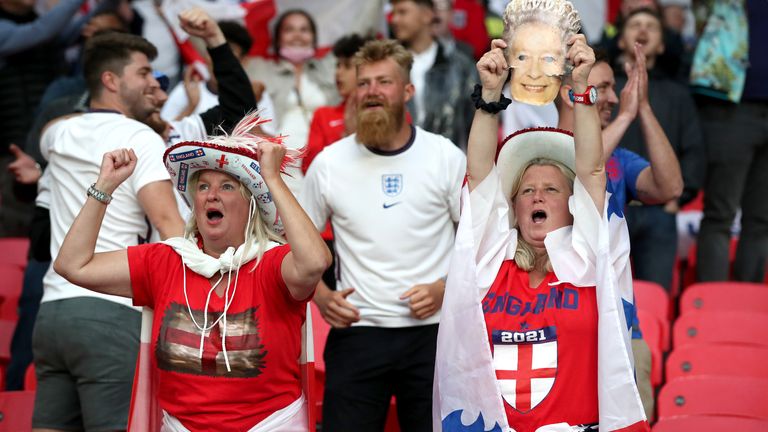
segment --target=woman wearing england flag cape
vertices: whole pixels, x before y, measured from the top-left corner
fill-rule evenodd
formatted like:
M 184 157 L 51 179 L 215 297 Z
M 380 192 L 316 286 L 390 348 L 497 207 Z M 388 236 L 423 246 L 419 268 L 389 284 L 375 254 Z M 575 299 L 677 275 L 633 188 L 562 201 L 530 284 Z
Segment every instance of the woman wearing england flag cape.
M 628 266 L 628 237 L 621 213 L 606 193 L 606 179 L 599 118 L 586 81 L 595 58 L 583 35 L 569 36 L 566 57 L 573 66 L 572 75 L 576 103 L 574 136 L 562 130 L 539 128 L 520 131 L 505 140 L 497 156 L 498 102 L 509 70 L 504 41 L 494 40 L 491 49 L 477 64 L 482 86 L 468 146 L 468 181 L 463 193 L 463 207 L 443 307 L 438 339 L 433 416 L 435 431 L 559 432 L 597 430 L 620 431 L 648 431 L 632 369 L 626 309 L 631 307 L 631 277 Z
M 261 121 L 253 114 L 241 120 L 231 135 L 200 142 L 187 141 L 168 148 L 164 161 L 175 186 L 193 210 L 184 238 L 172 238 L 161 243 L 140 245 L 123 250 L 94 254 L 94 243 L 111 194 L 132 173 L 137 158 L 129 149 L 105 153 L 98 179 L 89 191 L 89 197 L 67 235 L 53 268 L 73 283 L 100 292 L 134 298 L 134 304 L 155 309 L 151 337 L 153 385 L 162 415 L 162 431 L 176 432 L 211 430 L 266 432 L 302 432 L 308 430 L 306 401 L 302 393 L 299 360 L 301 349 L 301 328 L 305 318 L 306 304 L 330 260 L 329 250 L 282 180 L 281 170 L 290 159 L 280 139 L 258 137 L 248 132 Z

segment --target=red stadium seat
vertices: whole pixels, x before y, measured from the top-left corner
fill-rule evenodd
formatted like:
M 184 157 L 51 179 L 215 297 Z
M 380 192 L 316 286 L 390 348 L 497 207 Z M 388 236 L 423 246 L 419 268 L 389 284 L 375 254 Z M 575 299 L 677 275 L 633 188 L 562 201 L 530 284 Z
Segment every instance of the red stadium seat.
M 28 260 L 27 258 L 29 247 L 29 239 L 21 237 L 6 237 L 4 238 L 0 238 L 0 259 L 0 264 L 9 264 L 17 266 L 21 268 L 25 268 Z
M 667 381 L 682 377 L 707 375 L 724 376 L 754 377 L 768 379 L 768 348 L 725 344 L 689 345 L 673 349 L 666 361 L 666 377 Z
M 330 330 L 330 325 L 325 320 L 314 302 L 310 302 L 310 306 L 312 315 L 312 319 L 314 343 L 315 365 L 316 370 L 321 370 L 324 375 L 325 370 L 325 366 L 323 357 L 323 353 L 327 337 Z
M 0 296 L 2 299 L 2 303 L 0 303 L 0 320 L 5 320 L 16 321 L 18 318 L 18 301 L 22 291 L 24 274 L 24 268 L 11 264 L 0 264 Z
M 656 349 L 661 352 L 662 350 L 662 332 L 661 328 L 662 324 L 658 317 L 645 310 L 639 309 L 637 312 L 638 319 L 640 324 L 640 329 L 643 335 L 643 338 L 651 349 Z
M 37 385 L 36 374 L 34 364 L 30 364 L 27 369 L 25 373 L 24 390 L 31 391 L 36 390 L 36 383 Z
M 330 330 L 329 324 L 325 321 L 315 303 L 310 301 L 310 307 L 313 330 L 314 349 L 315 357 L 315 384 L 314 397 L 316 413 L 316 418 L 318 422 L 322 423 L 322 410 L 325 376 L 325 366 L 323 356 L 324 349 L 327 337 Z
M 662 286 L 653 282 L 634 279 L 633 283 L 635 298 L 635 303 L 638 308 L 648 311 L 652 313 L 661 319 L 669 320 L 671 317 L 670 299 L 668 294 Z
M 693 311 L 738 311 L 768 313 L 768 286 L 762 283 L 727 282 L 713 282 L 697 283 L 688 287 L 681 297 L 680 304 L 680 313 L 684 314 Z
M 10 360 L 10 347 L 11 341 L 16 325 L 16 321 L 0 320 L 0 363 L 8 365 L 7 364 Z
M 661 390 L 657 399 L 658 415 L 659 420 L 669 417 L 688 415 L 711 415 L 744 417 L 768 420 L 768 380 L 753 378 L 731 377 L 699 376 L 680 378 L 667 382 Z M 738 429 L 726 428 L 730 431 Z
M 700 344 L 725 343 L 758 346 L 768 346 L 768 313 L 761 313 L 725 311 L 727 312 L 689 312 L 679 317 L 676 321 L 673 328 L 673 341 L 675 350 L 687 344 Z
M 0 432 L 24 432 L 32 430 L 32 417 L 34 402 L 35 392 L 31 391 L 10 391 L 8 392 L 0 392 Z
M 679 416 L 662 419 L 655 424 L 652 430 L 654 432 L 720 432 L 727 431 L 750 432 L 764 432 L 768 431 L 768 421 L 757 419 L 722 416 Z
M 671 306 L 670 299 L 664 288 L 657 284 L 652 282 L 639 280 L 634 280 L 633 283 L 635 299 L 635 304 L 638 309 L 651 313 L 658 318 L 661 325 L 661 348 L 662 352 L 668 351 L 670 343 L 669 336 L 669 322 L 671 318 Z
M 655 389 L 661 384 L 663 375 L 662 372 L 662 365 L 661 334 L 660 323 L 658 318 L 648 312 L 641 310 L 637 310 L 638 318 L 640 322 L 640 328 L 644 339 L 649 347 L 651 354 L 651 384 Z

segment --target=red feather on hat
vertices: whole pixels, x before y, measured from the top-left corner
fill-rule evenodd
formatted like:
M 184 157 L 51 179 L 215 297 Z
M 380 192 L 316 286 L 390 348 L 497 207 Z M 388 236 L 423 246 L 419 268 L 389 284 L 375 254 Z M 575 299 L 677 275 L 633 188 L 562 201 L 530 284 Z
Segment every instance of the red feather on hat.
M 273 137 L 254 133 L 253 129 L 272 120 L 259 117 L 259 111 L 253 111 L 242 118 L 234 128 L 231 134 L 227 134 L 221 127 L 222 135 L 208 137 L 208 143 L 214 147 L 219 149 L 247 155 L 258 161 L 258 151 L 259 145 L 263 142 L 271 142 L 285 147 L 284 140 L 286 135 L 280 135 Z M 281 164 L 281 171 L 284 171 L 285 167 L 296 164 L 304 155 L 304 148 L 298 149 L 294 149 L 286 148 L 286 153 Z

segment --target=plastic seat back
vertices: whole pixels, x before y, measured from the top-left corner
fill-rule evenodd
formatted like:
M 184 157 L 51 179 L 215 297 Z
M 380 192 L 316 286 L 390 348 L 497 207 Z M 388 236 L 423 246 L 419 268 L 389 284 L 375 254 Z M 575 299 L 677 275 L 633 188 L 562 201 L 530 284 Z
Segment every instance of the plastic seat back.
M 708 375 L 723 376 L 752 377 L 768 379 L 768 347 L 764 347 L 724 344 L 689 344 L 672 350 L 666 362 L 666 377 L 668 381 L 682 377 Z
M 754 283 L 734 282 L 705 282 L 691 285 L 684 291 L 680 299 L 680 313 L 683 314 L 696 311 L 738 311 L 764 313 L 768 313 L 768 285 Z
M 17 266 L 21 268 L 25 268 L 28 260 L 27 258 L 30 243 L 28 238 L 18 237 L 5 237 L 0 239 L 0 263 L 5 264 L 9 264 Z
M 633 284 L 635 299 L 635 306 L 640 310 L 650 313 L 658 318 L 661 328 L 661 351 L 664 352 L 668 351 L 670 347 L 670 331 L 671 305 L 668 293 L 659 285 L 653 282 L 638 280 L 633 280 Z
M 9 391 L 7 392 L 0 392 L 0 432 L 24 432 L 32 430 L 32 416 L 34 405 L 35 391 Z
M 24 268 L 13 264 L 0 264 L 0 299 L 3 301 L 0 304 L 0 320 L 7 320 L 15 322 L 18 318 L 18 302 L 23 288 Z
M 633 284 L 635 299 L 635 304 L 638 308 L 652 313 L 662 320 L 669 320 L 671 317 L 670 299 L 668 294 L 662 286 L 653 282 L 634 279 Z
M 653 432 L 720 432 L 727 431 L 750 432 L 763 432 L 768 431 L 768 421 L 764 420 L 747 418 L 719 416 L 679 416 L 662 419 L 656 423 L 652 429 Z
M 676 321 L 673 328 L 673 341 L 675 350 L 687 344 L 720 344 L 725 343 L 758 346 L 768 346 L 768 313 L 757 313 L 729 311 L 725 312 L 690 312 L 680 316 Z
M 646 342 L 651 352 L 651 383 L 654 388 L 658 387 L 661 383 L 663 378 L 662 369 L 661 331 L 661 325 L 657 317 L 648 312 L 641 310 L 637 310 L 638 318 L 640 322 L 640 328 L 642 332 L 643 338 Z
M 743 417 L 768 420 L 768 380 L 754 378 L 707 376 L 697 376 L 680 378 L 667 382 L 661 390 L 657 399 L 658 415 L 659 419 L 676 416 L 687 415 L 710 415 Z M 727 430 L 739 430 L 728 428 Z
M 24 390 L 31 391 L 37 390 L 36 389 L 37 382 L 34 364 L 35 363 L 31 363 L 28 367 L 25 373 L 24 386 Z
M 322 412 L 325 378 L 325 365 L 323 357 L 324 349 L 330 328 L 330 326 L 325 320 L 314 302 L 309 301 L 312 321 L 315 359 L 314 368 L 315 378 L 314 395 L 315 415 L 318 422 L 322 424 Z

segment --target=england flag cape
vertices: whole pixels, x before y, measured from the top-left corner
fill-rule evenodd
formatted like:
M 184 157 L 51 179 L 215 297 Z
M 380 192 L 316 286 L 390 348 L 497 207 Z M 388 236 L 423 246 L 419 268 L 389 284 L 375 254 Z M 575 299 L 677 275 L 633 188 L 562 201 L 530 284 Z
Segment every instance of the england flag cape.
M 433 431 L 455 432 L 460 431 L 505 432 L 514 431 L 507 421 L 501 392 L 496 380 L 481 302 L 496 277 L 503 261 L 514 257 L 517 243 L 517 231 L 510 228 L 510 207 L 502 193 L 496 166 L 471 195 L 466 184 L 462 191 L 462 211 L 445 292 L 438 335 L 433 404 Z M 574 224 L 549 233 L 544 242 L 558 280 L 578 286 L 595 286 L 598 306 L 598 379 L 599 425 L 601 431 L 650 431 L 635 382 L 629 328 L 633 306 L 632 282 L 629 264 L 629 241 L 627 227 L 620 207 L 607 195 L 601 216 L 583 185 L 576 178 L 573 195 L 569 200 L 570 211 L 574 216 Z M 536 432 L 561 432 L 578 430 L 564 423 L 540 427 Z

